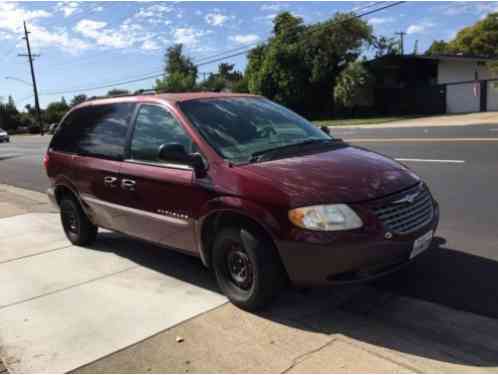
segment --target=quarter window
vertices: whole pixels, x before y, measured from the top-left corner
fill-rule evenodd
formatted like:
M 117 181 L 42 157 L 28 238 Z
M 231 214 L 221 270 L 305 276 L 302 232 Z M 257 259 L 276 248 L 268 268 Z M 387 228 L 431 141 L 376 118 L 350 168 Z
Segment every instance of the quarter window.
M 84 107 L 69 114 L 62 125 L 60 130 L 56 134 L 51 145 L 54 150 L 112 159 L 122 159 L 124 156 L 124 151 L 126 140 L 126 134 L 133 110 L 134 104 L 130 103 L 115 103 L 117 104 L 101 105 Z
M 159 163 L 158 154 L 160 146 L 164 144 L 175 143 L 183 144 L 187 152 L 192 152 L 194 146 L 190 138 L 182 127 L 174 117 L 167 111 L 159 106 L 151 105 L 144 105 L 139 109 L 132 138 L 130 151 L 131 159 Z

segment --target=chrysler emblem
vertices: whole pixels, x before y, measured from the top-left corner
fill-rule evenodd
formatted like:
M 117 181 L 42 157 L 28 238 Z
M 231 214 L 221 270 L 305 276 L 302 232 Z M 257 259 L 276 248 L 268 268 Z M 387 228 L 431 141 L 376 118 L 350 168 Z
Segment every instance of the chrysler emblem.
M 414 192 L 416 193 L 409 194 L 398 200 L 392 202 L 395 204 L 408 203 L 413 203 L 416 198 L 419 194 L 421 192 Z

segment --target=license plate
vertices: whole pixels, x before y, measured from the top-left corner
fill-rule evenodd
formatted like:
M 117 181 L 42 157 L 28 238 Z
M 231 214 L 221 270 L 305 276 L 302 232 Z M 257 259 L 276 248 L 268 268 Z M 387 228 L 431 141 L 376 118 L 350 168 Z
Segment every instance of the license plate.
M 412 251 L 410 255 L 410 259 L 411 259 L 428 249 L 431 243 L 433 235 L 433 231 L 429 231 L 429 232 L 423 235 L 414 241 Z

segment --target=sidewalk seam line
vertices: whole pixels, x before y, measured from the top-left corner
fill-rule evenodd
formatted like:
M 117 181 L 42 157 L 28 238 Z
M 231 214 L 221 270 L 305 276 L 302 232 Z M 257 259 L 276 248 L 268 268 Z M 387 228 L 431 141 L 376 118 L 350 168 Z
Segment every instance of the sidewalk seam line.
M 49 250 L 37 253 L 26 255 L 19 257 L 11 259 L 4 261 L 0 261 L 0 265 L 6 264 L 12 262 L 28 258 L 34 257 L 39 255 L 43 255 L 48 253 L 53 252 L 67 248 L 71 247 L 72 245 L 69 244 L 64 246 Z
M 0 311 L 6 308 L 12 307 L 20 304 L 41 298 L 61 292 L 74 288 L 87 284 L 88 284 L 108 278 L 140 267 L 141 266 L 135 265 L 136 266 L 129 267 L 125 269 L 108 274 L 82 282 L 63 288 L 55 290 L 36 296 L 9 304 L 5 305 L 0 305 Z

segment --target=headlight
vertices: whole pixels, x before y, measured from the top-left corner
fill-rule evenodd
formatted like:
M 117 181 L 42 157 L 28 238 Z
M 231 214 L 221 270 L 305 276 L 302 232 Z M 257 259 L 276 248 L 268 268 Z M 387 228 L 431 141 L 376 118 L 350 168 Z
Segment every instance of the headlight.
M 290 210 L 288 215 L 291 222 L 297 226 L 306 229 L 322 231 L 335 231 L 355 229 L 362 227 L 363 223 L 359 216 L 348 206 L 344 204 L 336 204 L 332 205 L 323 205 L 306 207 Z

